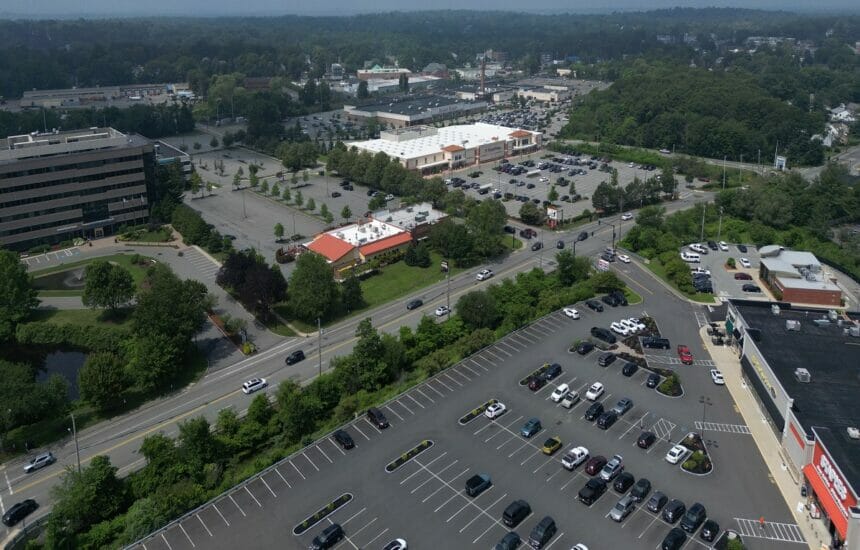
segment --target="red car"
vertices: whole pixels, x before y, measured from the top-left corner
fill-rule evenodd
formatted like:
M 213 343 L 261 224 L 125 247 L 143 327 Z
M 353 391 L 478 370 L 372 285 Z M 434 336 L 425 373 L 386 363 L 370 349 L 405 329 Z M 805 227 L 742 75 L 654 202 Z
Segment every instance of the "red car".
M 528 388 L 533 391 L 537 391 L 541 389 L 546 383 L 545 377 L 539 376 L 532 376 L 529 380 L 528 384 Z
M 739 272 L 734 274 L 734 279 L 737 280 L 752 280 L 752 276 L 750 274 L 742 272 Z
M 677 350 L 680 359 L 683 364 L 688 365 L 693 365 L 693 357 L 689 349 L 686 345 L 678 345 Z

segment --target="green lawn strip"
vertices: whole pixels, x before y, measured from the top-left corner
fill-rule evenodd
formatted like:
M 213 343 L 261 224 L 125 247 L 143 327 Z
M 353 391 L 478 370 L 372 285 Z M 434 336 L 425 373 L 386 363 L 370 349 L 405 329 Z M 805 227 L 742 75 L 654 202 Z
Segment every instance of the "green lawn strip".
M 501 238 L 501 244 L 508 250 L 516 250 L 522 248 L 523 244 L 522 240 L 513 237 L 509 239 L 506 237 Z
M 119 309 L 116 315 L 112 315 L 105 310 L 97 309 L 83 309 L 55 310 L 37 309 L 30 314 L 29 321 L 37 321 L 58 324 L 67 324 L 85 326 L 109 325 L 118 326 L 123 326 L 131 322 L 131 309 Z
M 284 323 L 277 319 L 273 319 L 271 322 L 264 323 L 267 329 L 272 332 L 281 336 L 288 337 L 294 337 L 298 334 L 288 325 Z
M 641 303 L 643 300 L 641 296 L 635 292 L 630 289 L 629 287 L 625 287 L 624 290 L 625 297 L 628 301 L 628 305 L 635 305 Z
M 38 292 L 38 296 L 43 297 L 66 297 L 83 296 L 83 290 L 42 290 Z
M 714 295 L 701 293 L 686 293 L 677 288 L 669 279 L 660 261 L 656 259 L 651 259 L 646 265 L 650 271 L 656 275 L 676 291 L 696 302 L 707 304 L 714 304 Z
M 133 278 L 135 285 L 139 285 L 145 277 L 147 266 L 143 266 L 132 263 L 133 254 L 115 254 L 113 255 L 100 257 L 63 264 L 32 272 L 35 279 L 39 277 L 69 270 L 79 267 L 83 267 L 97 260 L 110 262 L 121 266 L 129 270 Z M 150 258 L 144 255 L 139 255 L 141 258 L 149 260 Z

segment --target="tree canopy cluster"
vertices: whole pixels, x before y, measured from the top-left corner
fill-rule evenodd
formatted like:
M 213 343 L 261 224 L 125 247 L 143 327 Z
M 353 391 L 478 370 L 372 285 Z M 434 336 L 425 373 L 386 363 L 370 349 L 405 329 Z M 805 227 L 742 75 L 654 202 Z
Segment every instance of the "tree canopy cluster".
M 567 137 L 637 146 L 656 149 L 666 148 L 685 153 L 713 158 L 737 159 L 742 155 L 748 160 L 772 157 L 776 151 L 788 157 L 791 164 L 816 165 L 823 161 L 823 152 L 820 142 L 809 139 L 814 135 L 822 133 L 825 119 L 823 110 L 811 113 L 774 96 L 758 82 L 755 77 L 745 71 L 705 70 L 661 63 L 647 63 L 637 59 L 608 89 L 588 94 L 573 110 L 562 134 Z
M 267 321 L 271 316 L 273 305 L 287 298 L 287 283 L 282 273 L 278 267 L 268 265 L 263 257 L 250 248 L 239 252 L 231 252 L 218 272 L 217 279 L 218 284 L 232 291 L 245 308 L 261 319 Z

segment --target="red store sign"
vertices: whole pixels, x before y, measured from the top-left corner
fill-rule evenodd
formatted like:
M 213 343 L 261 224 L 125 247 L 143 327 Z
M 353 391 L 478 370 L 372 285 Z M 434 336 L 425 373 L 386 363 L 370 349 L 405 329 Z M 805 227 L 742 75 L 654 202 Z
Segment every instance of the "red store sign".
M 804 467 L 804 473 L 811 483 L 816 494 L 842 537 L 846 537 L 847 527 L 848 509 L 857 505 L 857 497 L 853 493 L 848 484 L 820 443 L 816 442 L 814 449 L 813 462 Z

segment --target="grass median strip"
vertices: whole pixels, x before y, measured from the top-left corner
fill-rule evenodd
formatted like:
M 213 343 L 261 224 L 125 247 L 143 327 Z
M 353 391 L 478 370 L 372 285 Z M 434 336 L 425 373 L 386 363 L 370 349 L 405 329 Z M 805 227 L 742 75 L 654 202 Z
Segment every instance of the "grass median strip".
M 463 416 L 458 421 L 460 425 L 464 425 L 471 421 L 485 412 L 489 406 L 500 402 L 496 399 L 491 399 Z
M 353 497 L 352 493 L 344 493 L 336 499 L 330 502 L 315 513 L 304 520 L 293 528 L 293 534 L 297 536 L 303 534 L 340 508 L 352 501 Z
M 545 364 L 525 377 L 519 381 L 519 385 L 523 386 L 527 385 L 530 380 L 534 377 L 539 377 L 543 376 L 545 372 L 549 369 L 550 365 L 549 363 L 545 363 Z
M 426 450 L 432 447 L 434 443 L 429 440 L 425 440 L 417 445 L 386 465 L 385 469 L 387 473 L 391 473 Z

